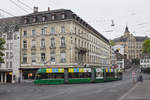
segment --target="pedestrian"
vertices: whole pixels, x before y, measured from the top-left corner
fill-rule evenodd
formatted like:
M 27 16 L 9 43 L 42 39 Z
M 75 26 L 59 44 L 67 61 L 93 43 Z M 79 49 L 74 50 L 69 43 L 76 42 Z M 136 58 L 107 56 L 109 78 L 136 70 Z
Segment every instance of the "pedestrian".
M 134 83 L 136 83 L 136 74 L 133 70 L 132 75 L 133 84 Z
M 139 76 L 140 82 L 143 82 L 143 76 L 141 75 Z

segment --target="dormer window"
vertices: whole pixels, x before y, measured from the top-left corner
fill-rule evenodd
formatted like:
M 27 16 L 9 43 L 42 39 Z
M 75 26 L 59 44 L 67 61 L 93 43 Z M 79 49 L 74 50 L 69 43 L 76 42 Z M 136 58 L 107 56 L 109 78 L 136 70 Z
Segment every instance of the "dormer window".
M 52 20 L 55 20 L 55 15 L 52 15 Z
M 33 17 L 32 22 L 36 22 L 37 18 L 35 17 Z
M 43 22 L 46 21 L 46 16 L 43 16 L 42 19 Z
M 26 24 L 28 20 L 27 18 L 24 18 L 24 23 Z
M 65 19 L 65 14 L 63 14 L 61 15 L 62 19 Z

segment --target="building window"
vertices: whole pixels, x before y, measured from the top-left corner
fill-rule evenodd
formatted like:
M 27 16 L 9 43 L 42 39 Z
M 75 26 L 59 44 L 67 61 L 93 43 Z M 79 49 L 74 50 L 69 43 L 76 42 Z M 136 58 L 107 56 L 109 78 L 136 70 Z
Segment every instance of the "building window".
M 28 36 L 27 35 L 27 31 L 24 31 L 23 34 L 24 37 Z
M 9 64 L 8 60 L 6 63 L 6 68 L 8 68 Z
M 55 27 L 51 27 L 51 31 L 50 32 L 51 34 L 55 34 Z
M 75 37 L 75 46 L 77 46 L 77 39 Z
M 23 48 L 26 49 L 27 47 L 27 41 L 25 40 L 23 40 Z
M 45 35 L 46 33 L 46 28 L 42 28 L 41 31 L 41 35 Z
M 6 49 L 9 50 L 9 43 L 6 44 Z
M 41 62 L 44 63 L 45 61 L 45 53 L 41 53 Z
M 10 61 L 10 68 L 12 68 L 12 61 Z
M 32 53 L 32 64 L 35 63 L 36 63 L 36 54 L 34 53 Z
M 23 64 L 26 64 L 27 62 L 27 54 L 23 54 Z
M 14 40 L 17 40 L 17 34 L 14 35 Z
M 36 22 L 37 20 L 37 18 L 35 17 L 33 17 L 32 22 Z
M 65 63 L 66 61 L 66 55 L 65 51 L 62 51 L 60 54 L 61 60 L 60 58 L 61 62 L 61 63 Z
M 45 48 L 45 39 L 42 39 L 41 42 L 41 48 Z
M 55 62 L 55 52 L 53 50 L 50 55 L 51 56 L 50 60 L 51 62 Z
M 35 36 L 35 30 L 32 30 L 32 36 Z
M 46 21 L 46 16 L 43 16 L 42 19 L 43 22 Z
M 60 15 L 62 16 L 62 19 L 65 19 L 65 14 Z
M 32 43 L 32 48 L 35 48 L 36 46 L 36 42 L 33 38 Z
M 9 59 L 9 52 L 6 52 L 6 59 Z
M 55 15 L 52 15 L 52 20 L 55 20 Z
M 64 47 L 65 45 L 65 37 L 61 37 L 61 47 Z
M 12 51 L 13 47 L 13 43 L 10 43 L 10 48 Z
M 10 59 L 14 58 L 13 57 L 13 53 L 11 51 L 10 53 Z
M 61 26 L 61 33 L 65 33 L 65 27 L 63 26 Z
M 55 38 L 51 38 L 51 47 L 55 47 Z
M 24 18 L 24 22 L 25 24 L 29 21 L 28 20 L 27 18 Z

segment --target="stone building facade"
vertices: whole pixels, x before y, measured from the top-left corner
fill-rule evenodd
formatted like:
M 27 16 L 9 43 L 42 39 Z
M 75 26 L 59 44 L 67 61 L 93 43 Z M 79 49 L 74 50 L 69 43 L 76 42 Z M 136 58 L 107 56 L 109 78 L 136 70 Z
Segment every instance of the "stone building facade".
M 23 79 L 34 78 L 35 72 L 38 68 L 45 67 L 109 67 L 110 65 L 110 47 L 109 42 L 103 35 L 98 32 L 80 17 L 70 10 L 63 9 L 53 10 L 48 9 L 48 11 L 38 12 L 38 8 L 34 8 L 34 12 L 31 14 L 22 17 L 22 21 L 20 27 L 20 34 L 21 38 L 20 41 L 21 53 L 20 51 L 21 58 L 21 62 L 20 69 L 22 72 Z
M 123 45 L 124 47 L 124 52 L 127 57 L 127 59 L 131 59 L 129 60 L 133 59 L 140 58 L 142 53 L 142 49 L 144 41 L 144 40 L 148 38 L 147 36 L 135 36 L 131 33 L 129 31 L 127 25 L 125 29 L 124 35 L 118 38 L 116 38 L 113 40 L 117 45 L 120 44 L 118 45 Z
M 5 39 L 5 48 L 4 52 L 5 56 L 4 57 L 4 61 L 5 63 L 0 64 L 0 82 L 2 83 L 11 82 L 13 82 L 11 83 L 16 82 L 19 77 L 19 73 L 20 59 L 20 41 L 19 28 L 16 26 L 18 25 L 20 21 L 19 18 L 21 17 L 10 17 L 12 18 L 8 18 L 0 19 L 0 37 Z

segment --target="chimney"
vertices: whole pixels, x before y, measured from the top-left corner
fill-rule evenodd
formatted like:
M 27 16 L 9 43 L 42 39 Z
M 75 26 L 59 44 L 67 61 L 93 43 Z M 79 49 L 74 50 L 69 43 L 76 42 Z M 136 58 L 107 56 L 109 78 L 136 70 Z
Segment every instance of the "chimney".
M 48 7 L 48 11 L 50 11 L 50 7 Z
M 34 13 L 37 13 L 38 11 L 38 7 L 34 7 Z

